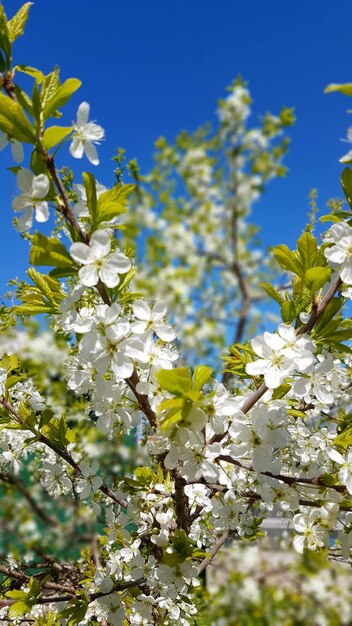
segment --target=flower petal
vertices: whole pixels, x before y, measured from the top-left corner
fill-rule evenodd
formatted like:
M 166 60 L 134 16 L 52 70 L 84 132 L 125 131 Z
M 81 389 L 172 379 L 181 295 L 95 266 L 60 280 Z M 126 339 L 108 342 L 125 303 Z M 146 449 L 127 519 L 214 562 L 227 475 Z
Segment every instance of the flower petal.
M 32 183 L 32 197 L 40 199 L 44 198 L 48 194 L 50 183 L 48 178 L 45 174 L 41 174 L 34 177 Z
M 69 149 L 71 155 L 75 158 L 79 159 L 83 157 L 84 149 L 83 142 L 79 137 L 74 135 L 71 143 Z
M 49 218 L 49 216 L 48 203 L 44 201 L 45 202 L 38 203 L 36 204 L 35 209 L 35 218 L 37 222 L 42 223 L 46 222 Z
M 77 112 L 77 123 L 79 126 L 83 126 L 88 123 L 90 108 L 90 104 L 84 101 L 79 106 Z
M 99 281 L 98 273 L 97 269 L 94 265 L 91 264 L 84 266 L 79 270 L 79 274 L 80 282 L 87 287 L 91 287 L 97 285 Z
M 95 147 L 92 143 L 88 141 L 84 141 L 84 151 L 87 157 L 90 162 L 91 163 L 96 166 L 99 165 L 100 161 L 99 160 L 97 151 Z
M 85 265 L 92 263 L 93 260 L 90 246 L 81 242 L 76 242 L 71 245 L 70 250 L 70 254 L 75 261 L 80 264 Z

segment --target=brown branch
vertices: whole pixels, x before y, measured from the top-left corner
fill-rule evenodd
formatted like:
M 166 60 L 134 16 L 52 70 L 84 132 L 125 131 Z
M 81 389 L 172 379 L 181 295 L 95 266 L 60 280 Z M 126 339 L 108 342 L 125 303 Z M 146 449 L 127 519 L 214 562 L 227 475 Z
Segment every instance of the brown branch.
M 185 487 L 187 483 L 185 479 L 180 475 L 180 468 L 176 467 L 172 472 L 175 482 L 175 488 L 173 498 L 175 506 L 176 518 L 177 527 L 182 529 L 188 534 L 190 529 L 191 523 L 190 513 L 189 500 L 185 492 Z
M 151 406 L 147 395 L 141 394 L 136 390 L 137 384 L 141 381 L 135 368 L 130 378 L 125 381 L 137 399 L 138 405 L 142 412 L 144 413 L 153 429 L 156 429 L 157 425 L 157 420 L 156 415 Z
M 285 483 L 291 486 L 296 484 L 307 485 L 317 487 L 323 487 L 333 489 L 339 492 L 345 492 L 346 490 L 345 486 L 336 485 L 332 486 L 330 485 L 326 485 L 321 481 L 319 477 L 310 479 L 302 477 L 293 477 L 285 475 L 278 474 L 274 474 L 270 472 L 258 472 L 254 470 L 251 466 L 246 466 L 241 464 L 237 459 L 233 459 L 230 455 L 219 455 L 217 458 L 218 460 L 223 461 L 236 466 L 249 472 L 259 474 L 263 476 L 267 476 Z
M 225 532 L 217 539 L 212 548 L 209 555 L 205 558 L 203 560 L 198 568 L 198 575 L 202 573 L 206 568 L 210 564 L 226 541 L 234 531 L 229 530 Z

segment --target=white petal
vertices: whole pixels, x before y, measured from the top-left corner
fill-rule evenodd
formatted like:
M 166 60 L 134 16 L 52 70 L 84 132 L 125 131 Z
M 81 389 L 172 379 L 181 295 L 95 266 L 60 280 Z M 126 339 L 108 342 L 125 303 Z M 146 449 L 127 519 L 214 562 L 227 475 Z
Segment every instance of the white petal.
M 78 263 L 85 265 L 91 263 L 93 259 L 92 258 L 91 251 L 90 247 L 86 244 L 79 242 L 72 244 L 70 248 L 70 254 L 74 260 Z
M 97 151 L 95 147 L 92 143 L 88 141 L 84 141 L 84 151 L 87 157 L 90 162 L 91 163 L 96 166 L 100 163 L 98 156 Z
M 39 175 L 34 177 L 32 183 L 32 197 L 41 199 L 45 197 L 48 193 L 50 184 L 48 177 L 44 174 Z
M 28 170 L 21 168 L 17 173 L 16 178 L 17 184 L 23 193 L 29 194 L 31 192 L 33 177 L 34 179 L 34 174 L 33 174 Z
M 105 257 L 109 254 L 111 246 L 111 241 L 110 237 L 108 233 L 102 230 L 96 230 L 93 234 L 90 240 L 90 246 L 95 259 L 101 259 Z
M 347 284 L 352 285 L 352 258 L 350 255 L 346 260 L 341 271 L 341 278 L 343 282 Z
M 32 225 L 33 221 L 32 209 L 30 208 L 25 210 L 23 214 L 18 217 L 17 225 L 17 229 L 21 232 L 24 232 L 30 229 Z
M 275 389 L 279 387 L 282 383 L 284 378 L 287 374 L 279 368 L 275 366 L 271 366 L 264 375 L 265 383 L 269 389 Z
M 334 246 L 325 249 L 324 252 L 325 257 L 332 263 L 341 264 L 343 263 L 346 257 L 347 253 L 346 249 L 338 245 L 334 245 Z
M 260 356 L 265 358 L 266 357 L 270 357 L 272 353 L 272 352 L 264 340 L 264 336 L 260 336 L 253 338 L 251 341 L 251 345 L 255 353 Z
M 90 107 L 89 103 L 88 103 L 84 101 L 79 106 L 77 113 L 77 124 L 80 126 L 84 126 L 88 121 L 89 117 Z
M 49 216 L 48 203 L 44 201 L 45 202 L 36 203 L 35 210 L 35 219 L 40 223 L 46 222 L 49 218 Z
M 14 198 L 14 199 L 12 203 L 12 207 L 14 211 L 21 211 L 25 209 L 30 207 L 31 208 L 33 203 L 31 199 L 24 195 L 19 195 Z
M 113 253 L 108 256 L 106 263 L 109 265 L 110 269 L 118 273 L 119 274 L 123 274 L 129 271 L 131 267 L 131 261 L 128 257 L 121 253 Z
M 142 300 L 138 299 L 136 299 L 133 304 L 133 312 L 134 316 L 141 320 L 148 322 L 151 320 L 151 310 L 148 304 Z
M 172 341 L 176 338 L 177 334 L 171 326 L 167 324 L 153 324 L 153 329 L 157 336 L 163 341 L 168 342 Z
M 330 459 L 339 464 L 342 465 L 345 461 L 342 455 L 335 449 L 331 447 L 327 447 L 326 451 Z
M 70 153 L 73 157 L 78 159 L 82 158 L 84 152 L 84 148 L 82 140 L 77 136 L 73 136 L 73 138 L 69 148 Z
M 300 535 L 302 536 L 295 536 L 293 539 L 293 545 L 296 551 L 299 553 L 303 554 L 304 550 L 304 546 L 305 540 L 304 536 Z
M 99 270 L 99 277 L 102 282 L 109 288 L 113 288 L 117 286 L 119 284 L 120 280 L 119 274 L 117 274 L 113 267 L 110 266 L 108 262 L 106 262 L 103 267 Z
M 165 303 L 162 301 L 158 301 L 154 304 L 153 309 L 153 318 L 155 321 L 159 321 L 165 316 L 167 312 L 167 308 Z
M 255 376 L 264 374 L 267 370 L 270 367 L 271 363 L 269 360 L 263 359 L 259 359 L 259 360 L 249 363 L 246 366 L 246 372 L 251 375 Z
M 125 379 L 129 378 L 132 374 L 134 369 L 132 361 L 127 357 L 120 353 L 116 353 L 113 357 L 111 364 L 111 368 L 115 375 L 119 378 Z
M 84 133 L 85 139 L 89 142 L 97 143 L 104 138 L 105 133 L 104 129 L 100 126 L 92 122 L 89 123 L 84 126 Z
M 8 145 L 9 141 L 6 135 L 1 130 L 0 133 L 0 151 L 1 151 Z
M 20 163 L 23 161 L 24 157 L 24 152 L 22 144 L 18 141 L 14 139 L 11 143 L 11 149 L 13 158 L 16 163 Z
M 99 280 L 97 268 L 93 265 L 91 264 L 89 265 L 83 266 L 79 271 L 79 275 L 80 281 L 84 286 L 91 287 L 97 285 Z

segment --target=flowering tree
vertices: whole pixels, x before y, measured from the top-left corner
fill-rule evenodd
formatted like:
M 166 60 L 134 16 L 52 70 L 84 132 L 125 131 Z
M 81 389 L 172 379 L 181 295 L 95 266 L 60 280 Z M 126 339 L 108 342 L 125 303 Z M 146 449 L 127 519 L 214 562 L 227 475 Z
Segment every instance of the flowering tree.
M 125 219 L 126 239 L 119 232 L 133 186 L 120 183 L 106 190 L 89 171 L 76 183 L 70 170 L 56 165 L 68 141 L 71 157 L 99 164 L 96 146 L 105 135 L 102 128 L 89 120 L 89 104 L 81 103 L 73 126 L 57 125 L 65 105 L 81 85 L 74 77 L 61 82 L 58 69 L 45 76 L 39 69 L 12 63 L 12 45 L 23 32 L 31 3 L 27 3 L 9 20 L 0 4 L 0 124 L 2 148 L 10 142 L 16 163 L 28 158 L 28 166 L 13 166 L 19 191 L 12 204 L 17 229 L 31 242 L 28 281 L 17 283 L 15 304 L 0 311 L 3 330 L 0 387 L 2 512 L 1 621 L 43 625 L 76 624 L 194 624 L 200 577 L 230 536 L 254 541 L 262 532 L 263 519 L 274 509 L 295 528 L 294 549 L 330 553 L 333 532 L 340 531 L 332 552 L 349 562 L 352 533 L 352 464 L 350 412 L 351 350 L 346 343 L 352 336 L 351 323 L 346 308 L 352 289 L 351 169 L 345 169 L 341 178 L 348 206 L 336 202 L 325 220 L 334 222 L 319 243 L 309 227 L 298 239 L 296 251 L 282 244 L 273 251 L 277 263 L 287 275 L 288 287 L 282 292 L 267 282 L 263 288 L 280 308 L 282 320 L 275 332 L 265 332 L 248 342 L 232 345 L 226 363 L 226 388 L 208 365 L 186 361 L 189 339 L 180 364 L 175 331 L 152 284 L 151 268 L 135 267 L 131 246 L 127 248 L 130 218 Z M 188 138 L 176 149 L 160 144 L 161 161 L 168 150 L 191 199 L 164 209 L 180 213 L 166 239 L 165 254 L 171 275 L 179 268 L 180 248 L 172 250 L 180 236 L 188 237 L 191 290 L 206 288 L 206 275 L 215 276 L 222 265 L 220 287 L 239 294 L 236 305 L 225 314 L 248 320 L 249 300 L 243 289 L 260 289 L 250 268 L 263 263 L 245 246 L 236 229 L 249 228 L 244 221 L 256 189 L 280 170 L 285 143 L 273 148 L 272 142 L 293 114 L 265 118 L 262 131 L 243 131 L 249 92 L 238 83 L 220 106 L 221 129 L 211 144 Z M 217 153 L 222 133 L 226 144 L 224 172 L 215 168 L 209 150 Z M 180 313 L 174 286 L 171 293 L 172 316 L 180 326 L 190 312 Z M 44 313 L 50 330 L 36 337 L 32 317 Z M 197 228 L 191 217 L 195 206 L 211 213 Z M 51 236 L 32 229 L 55 214 Z M 33 90 L 29 95 L 16 79 L 23 74 L 33 78 Z M 221 308 L 221 290 L 214 291 L 209 281 L 216 316 Z M 159 229 L 166 216 L 156 211 L 150 227 Z M 138 283 L 151 285 L 149 299 L 141 297 Z M 132 225 L 142 213 L 135 198 Z M 244 321 L 236 330 L 237 341 L 244 340 Z M 206 342 L 217 341 L 218 332 L 206 333 Z M 329 89 L 351 93 L 351 86 L 334 86 Z M 195 268 L 200 258 L 206 259 L 198 274 Z M 241 267 L 248 258 L 248 269 L 244 276 Z M 208 304 L 201 299 L 199 316 Z M 214 224 L 214 233 L 209 237 L 208 224 Z
M 249 128 L 251 98 L 246 84 L 238 78 L 230 88 L 227 98 L 220 101 L 218 110 L 219 128 L 212 132 L 209 125 L 200 128 L 193 135 L 183 132 L 177 137 L 174 145 L 169 145 L 163 137 L 156 142 L 155 166 L 149 175 L 142 177 L 134 161 L 128 165 L 136 183 L 129 210 L 123 218 L 126 229 L 123 233 L 125 245 L 134 249 L 140 269 L 135 279 L 136 287 L 144 294 L 164 299 L 178 334 L 180 353 L 191 363 L 196 364 L 202 355 L 217 370 L 221 365 L 219 358 L 230 341 L 240 342 L 263 321 L 264 308 L 260 312 L 258 307 L 265 294 L 259 284 L 270 277 L 269 256 L 262 253 L 256 242 L 257 227 L 248 221 L 253 204 L 263 192 L 268 181 L 286 173 L 282 161 L 288 145 L 288 139 L 282 131 L 294 122 L 293 109 L 283 108 L 279 115 L 266 114 L 259 127 Z M 225 375 L 224 383 L 230 378 Z

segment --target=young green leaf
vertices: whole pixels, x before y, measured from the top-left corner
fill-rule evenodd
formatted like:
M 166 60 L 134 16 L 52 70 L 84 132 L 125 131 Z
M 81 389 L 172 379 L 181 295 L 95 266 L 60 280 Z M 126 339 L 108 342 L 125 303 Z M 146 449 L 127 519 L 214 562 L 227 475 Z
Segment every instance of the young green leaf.
M 278 292 L 276 290 L 270 283 L 264 282 L 266 283 L 261 283 L 260 285 L 267 295 L 276 301 L 280 306 L 283 304 L 284 300 L 283 296 Z
M 96 182 L 95 178 L 93 174 L 84 171 L 82 175 L 83 179 L 84 185 L 86 191 L 87 203 L 90 215 L 94 223 L 97 212 L 97 201 Z
M 351 169 L 346 167 L 343 171 L 341 175 L 341 183 L 343 191 L 350 208 L 352 208 L 352 171 Z
M 46 129 L 44 133 L 43 139 L 43 143 L 46 149 L 50 149 L 62 141 L 66 137 L 71 133 L 73 127 L 67 127 L 53 126 Z
M 26 22 L 27 22 L 29 10 L 32 4 L 31 2 L 27 2 L 20 8 L 16 15 L 11 18 L 8 22 L 8 26 L 9 36 L 10 42 L 13 43 L 19 36 L 23 35 Z
M 189 368 L 176 368 L 172 370 L 160 370 L 156 372 L 155 377 L 161 387 L 170 393 L 176 396 L 184 396 L 186 392 L 191 390 L 192 386 L 191 372 Z
M 74 78 L 70 78 L 65 81 L 62 85 L 58 86 L 46 103 L 43 109 L 43 115 L 45 120 L 50 117 L 56 113 L 56 111 L 66 104 L 70 99 L 73 94 L 81 85 L 81 81 Z
M 310 232 L 304 232 L 299 238 L 297 243 L 297 247 L 303 269 L 305 271 L 314 266 L 317 256 L 318 250 L 316 237 L 312 236 Z
M 21 142 L 31 143 L 35 143 L 35 135 L 34 130 L 22 109 L 19 103 L 0 93 L 0 130 L 10 137 L 16 139 Z
M 74 265 L 74 262 L 63 244 L 57 238 L 49 238 L 36 231 L 32 239 L 32 244 L 30 252 L 30 262 L 32 265 L 61 267 L 62 268 Z

